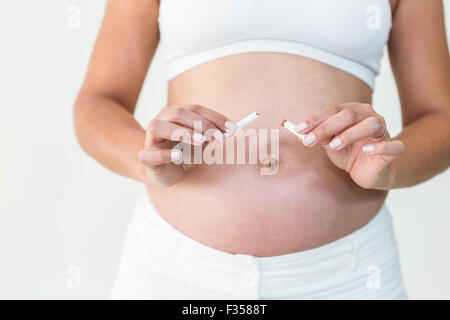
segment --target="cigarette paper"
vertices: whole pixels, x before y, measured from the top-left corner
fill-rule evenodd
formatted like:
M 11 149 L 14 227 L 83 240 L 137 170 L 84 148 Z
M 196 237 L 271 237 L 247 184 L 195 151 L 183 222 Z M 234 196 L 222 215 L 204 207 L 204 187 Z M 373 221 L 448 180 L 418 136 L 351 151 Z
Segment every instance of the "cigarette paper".
M 283 120 L 281 124 L 281 126 L 285 128 L 289 131 L 295 135 L 300 139 L 303 140 L 305 136 L 305 134 L 300 134 L 296 132 L 296 128 L 295 124 L 287 120 Z
M 236 123 L 236 130 L 245 128 L 247 126 L 257 119 L 258 119 L 260 114 L 258 112 L 254 112 Z M 227 132 L 223 134 L 225 135 L 223 136 L 228 137 L 235 133 L 234 132 L 232 133 Z

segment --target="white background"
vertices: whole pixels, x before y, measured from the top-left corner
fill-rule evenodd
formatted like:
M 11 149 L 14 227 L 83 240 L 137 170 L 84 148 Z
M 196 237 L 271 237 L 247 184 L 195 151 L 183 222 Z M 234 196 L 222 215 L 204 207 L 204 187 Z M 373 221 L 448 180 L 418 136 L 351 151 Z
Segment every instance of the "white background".
M 82 151 L 73 134 L 72 106 L 85 72 L 93 44 L 102 18 L 105 0 L 1 0 L 0 5 L 0 231 L 0 298 L 107 298 L 118 265 L 121 241 L 136 198 L 143 188 L 140 184 L 107 171 Z M 450 170 L 427 182 L 412 188 L 390 192 L 387 203 L 393 214 L 395 230 L 399 246 L 403 273 L 408 293 L 411 298 L 450 298 Z M 138 105 L 136 117 L 144 125 L 166 102 L 165 66 L 158 51 L 153 62 Z M 382 63 L 382 71 L 377 80 L 374 106 L 387 120 L 390 131 L 395 136 L 401 129 L 400 108 L 395 86 L 386 55 Z M 75 4 L 81 9 L 81 28 L 77 31 L 66 27 L 68 6 Z M 445 0 L 447 21 L 450 21 L 450 0 Z M 81 287 L 76 287 L 77 270 L 81 272 Z

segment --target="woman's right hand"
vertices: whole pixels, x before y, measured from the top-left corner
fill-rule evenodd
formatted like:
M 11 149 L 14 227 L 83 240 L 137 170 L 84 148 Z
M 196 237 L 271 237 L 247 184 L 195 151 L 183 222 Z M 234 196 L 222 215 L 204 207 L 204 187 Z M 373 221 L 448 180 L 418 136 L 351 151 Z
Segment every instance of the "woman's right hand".
M 183 176 L 184 172 L 188 166 L 182 161 L 189 162 L 191 159 L 184 157 L 180 149 L 174 147 L 181 142 L 187 144 L 187 147 L 200 147 L 207 141 L 213 139 L 223 141 L 226 130 L 235 128 L 235 124 L 227 119 L 224 115 L 205 107 L 198 105 L 176 105 L 164 107 L 152 121 L 147 126 L 144 149 L 139 152 L 139 160 L 146 165 L 146 180 L 158 186 L 166 187 L 174 184 Z

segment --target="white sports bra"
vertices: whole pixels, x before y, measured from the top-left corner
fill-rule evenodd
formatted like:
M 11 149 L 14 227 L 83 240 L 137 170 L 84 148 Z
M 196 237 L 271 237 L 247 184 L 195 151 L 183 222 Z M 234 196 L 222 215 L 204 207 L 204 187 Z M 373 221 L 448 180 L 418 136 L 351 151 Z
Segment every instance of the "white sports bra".
M 225 56 L 249 52 L 274 52 L 298 55 L 319 61 L 345 71 L 360 79 L 372 88 L 380 67 L 380 60 L 392 26 L 392 16 L 389 0 L 161 0 L 159 14 L 160 42 L 163 48 L 168 67 L 167 80 L 203 63 Z

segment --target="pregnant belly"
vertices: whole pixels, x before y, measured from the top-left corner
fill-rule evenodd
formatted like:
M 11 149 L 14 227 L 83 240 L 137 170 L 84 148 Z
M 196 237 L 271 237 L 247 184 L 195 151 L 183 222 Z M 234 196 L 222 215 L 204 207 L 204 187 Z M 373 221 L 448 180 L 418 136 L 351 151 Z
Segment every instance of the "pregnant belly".
M 179 76 L 171 81 L 169 88 L 169 104 L 200 104 L 218 111 L 234 120 L 238 120 L 255 111 L 261 112 L 261 117 L 249 126 L 249 130 L 269 130 L 262 135 L 270 136 L 271 130 L 279 134 L 278 141 L 269 139 L 268 155 L 279 159 L 270 172 L 258 162 L 250 164 L 248 143 L 244 149 L 247 153 L 245 164 L 199 164 L 189 169 L 179 183 L 168 188 L 147 187 L 149 195 L 160 214 L 165 220 L 190 237 L 211 247 L 231 253 L 244 253 L 259 256 L 270 256 L 310 249 L 340 238 L 366 224 L 381 207 L 387 192 L 364 189 L 355 184 L 346 172 L 335 167 L 329 160 L 323 148 L 319 145 L 308 149 L 293 135 L 280 127 L 281 119 L 288 119 L 296 123 L 310 115 L 330 106 L 353 101 L 370 102 L 371 90 L 359 80 L 344 72 L 312 60 L 290 55 L 266 53 L 255 53 L 231 56 L 206 63 Z M 275 142 L 279 148 L 270 149 Z M 278 150 L 277 154 L 270 154 L 271 150 Z

